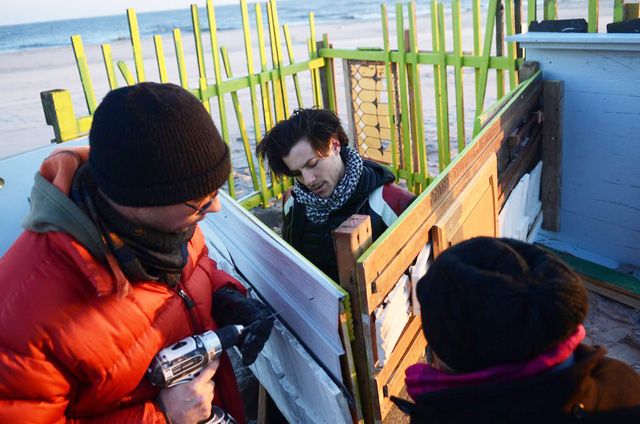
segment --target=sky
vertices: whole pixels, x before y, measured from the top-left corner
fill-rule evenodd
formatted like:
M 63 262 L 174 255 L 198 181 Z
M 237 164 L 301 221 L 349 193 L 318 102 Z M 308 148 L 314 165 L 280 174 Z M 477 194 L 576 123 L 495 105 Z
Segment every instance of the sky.
M 34 22 L 52 21 L 96 16 L 115 15 L 120 14 L 128 8 L 134 8 L 138 13 L 152 11 L 181 9 L 195 3 L 202 7 L 206 6 L 206 0 L 0 0 L 0 26 L 10 25 Z M 239 4 L 239 0 L 213 0 L 214 5 L 233 4 Z M 249 2 L 263 1 L 267 0 L 249 0 Z

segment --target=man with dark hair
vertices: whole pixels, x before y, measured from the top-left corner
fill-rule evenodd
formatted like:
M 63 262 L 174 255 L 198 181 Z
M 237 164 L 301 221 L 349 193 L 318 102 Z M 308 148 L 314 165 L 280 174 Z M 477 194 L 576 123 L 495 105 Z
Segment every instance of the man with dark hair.
M 339 280 L 332 233 L 340 224 L 354 214 L 370 215 L 374 240 L 380 236 L 398 217 L 415 198 L 410 192 L 394 184 L 394 175 L 387 169 L 371 161 L 363 160 L 357 152 L 348 145 L 348 139 L 337 116 L 331 110 L 317 109 L 297 109 L 290 118 L 275 125 L 263 138 L 256 150 L 261 159 L 266 158 L 274 175 L 295 177 L 295 185 L 284 197 L 282 237 L 332 279 Z
M 453 246 L 440 255 L 417 285 L 417 296 L 420 302 L 423 330 L 428 343 L 427 362 L 413 365 L 406 370 L 407 389 L 416 404 L 394 399 L 412 417 L 411 423 L 568 423 L 573 422 L 640 423 L 640 376 L 624 363 L 607 357 L 605 348 L 584 345 L 585 330 L 582 324 L 588 309 L 587 293 L 579 276 L 558 258 L 540 247 L 514 240 L 478 237 Z
M 94 113 L 88 147 L 59 149 L 44 161 L 36 177 L 30 198 L 31 210 L 23 223 L 25 230 L 0 261 L 0 422 L 19 422 L 193 423 L 207 419 L 214 403 L 243 423 L 243 408 L 230 362 L 224 354 L 192 381 L 170 388 L 154 388 L 144 375 L 154 356 L 162 349 L 186 337 L 229 324 L 253 325 L 241 348 L 244 363 L 252 363 L 268 337 L 273 323 L 264 305 L 245 296 L 244 288 L 208 258 L 204 237 L 197 225 L 208 213 L 221 210 L 217 193 L 230 174 L 229 150 L 202 104 L 190 92 L 171 84 L 143 83 L 110 91 Z

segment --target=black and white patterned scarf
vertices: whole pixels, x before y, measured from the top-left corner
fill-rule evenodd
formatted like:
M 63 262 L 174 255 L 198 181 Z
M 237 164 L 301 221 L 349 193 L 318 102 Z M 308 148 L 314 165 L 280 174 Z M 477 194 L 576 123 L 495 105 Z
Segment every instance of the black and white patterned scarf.
M 363 166 L 363 161 L 359 154 L 352 148 L 348 146 L 343 146 L 341 152 L 341 157 L 345 164 L 345 173 L 330 196 L 326 198 L 321 197 L 312 192 L 296 180 L 293 188 L 293 192 L 296 200 L 306 206 L 305 216 L 314 223 L 319 224 L 326 222 L 330 213 L 339 209 L 344 205 L 354 192 L 362 174 Z

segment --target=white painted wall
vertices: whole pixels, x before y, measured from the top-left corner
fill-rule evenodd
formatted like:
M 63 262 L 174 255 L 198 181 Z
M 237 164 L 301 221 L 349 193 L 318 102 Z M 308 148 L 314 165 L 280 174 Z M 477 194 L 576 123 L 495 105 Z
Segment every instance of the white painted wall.
M 640 36 L 636 34 L 578 34 L 528 33 L 509 38 L 520 43 L 526 50 L 526 59 L 539 62 L 545 80 L 564 80 L 564 114 L 560 225 L 560 231 L 556 236 L 569 245 L 589 251 L 618 263 L 640 266 Z

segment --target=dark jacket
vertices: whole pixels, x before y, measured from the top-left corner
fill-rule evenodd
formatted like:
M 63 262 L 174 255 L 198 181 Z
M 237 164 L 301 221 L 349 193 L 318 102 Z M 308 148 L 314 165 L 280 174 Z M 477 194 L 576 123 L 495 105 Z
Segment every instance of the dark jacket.
M 373 162 L 365 160 L 362 175 L 353 194 L 342 208 L 330 214 L 326 223 L 316 224 L 308 220 L 305 215 L 305 205 L 296 201 L 295 196 L 291 190 L 285 194 L 283 213 L 283 238 L 321 270 L 334 280 L 338 282 L 338 272 L 332 232 L 344 221 L 354 214 L 362 214 L 371 216 L 371 221 L 373 240 L 377 239 L 398 217 L 407 207 L 414 200 L 415 196 L 407 190 L 393 183 L 395 179 L 393 174 L 385 168 Z
M 606 357 L 606 350 L 601 347 L 590 347 L 581 344 L 574 353 L 575 362 L 570 367 L 507 383 L 481 384 L 423 394 L 415 400 L 415 404 L 395 399 L 397 405 L 411 416 L 411 423 L 461 423 L 607 423 L 640 423 L 640 377 L 627 365 L 617 360 Z

